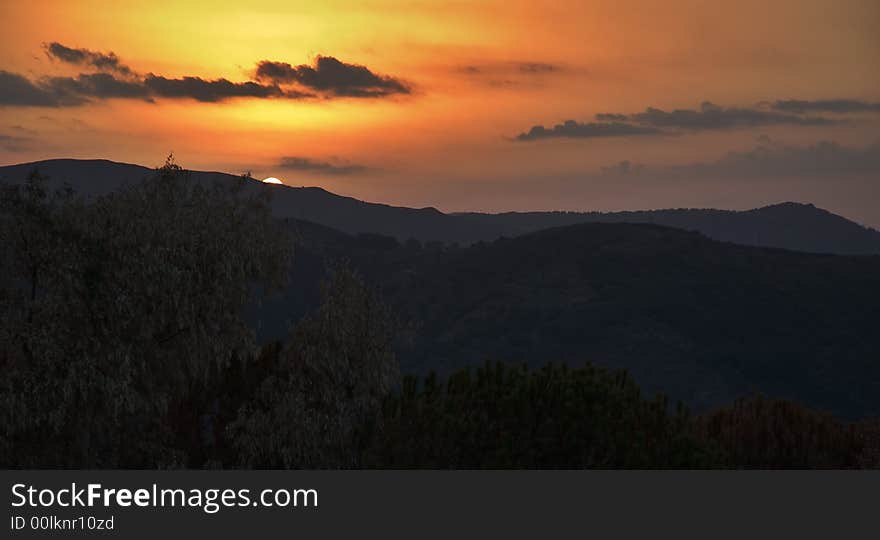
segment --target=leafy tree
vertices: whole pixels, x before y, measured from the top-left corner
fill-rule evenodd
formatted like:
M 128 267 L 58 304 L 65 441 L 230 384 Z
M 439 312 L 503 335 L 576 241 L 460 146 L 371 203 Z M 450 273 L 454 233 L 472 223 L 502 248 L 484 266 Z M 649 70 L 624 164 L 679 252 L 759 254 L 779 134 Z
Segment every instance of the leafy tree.
M 771 399 L 759 395 L 744 399 L 738 399 L 732 406 L 716 409 L 697 418 L 696 427 L 701 437 L 719 445 L 725 452 L 727 465 L 736 468 L 780 469 L 787 468 L 809 469 L 850 468 L 861 466 L 877 466 L 877 462 L 869 463 L 869 445 L 872 441 L 865 438 L 875 433 L 870 423 L 854 424 L 841 423 L 827 413 L 813 410 L 785 400 Z
M 612 373 L 590 366 L 578 370 L 552 364 L 531 372 L 524 366 L 508 366 L 502 363 L 490 363 L 475 371 L 461 370 L 441 384 L 433 374 L 422 381 L 409 377 L 404 380 L 401 392 L 390 397 L 384 408 L 382 435 L 374 440 L 369 459 L 370 466 L 384 468 L 628 468 L 705 467 L 720 462 L 715 448 L 697 439 L 692 433 L 690 417 L 681 406 L 670 414 L 664 397 L 646 401 L 626 373 Z
M 207 384 L 212 371 L 253 352 L 253 334 L 241 319 L 242 308 L 252 297 L 255 284 L 281 285 L 291 256 L 290 241 L 271 218 L 265 198 L 248 193 L 244 179 L 236 185 L 204 185 L 195 181 L 169 158 L 165 165 L 143 182 L 88 203 L 69 192 L 51 193 L 44 178 L 35 172 L 24 185 L 3 186 L 0 211 L 4 266 L 0 286 L 0 317 L 4 322 L 0 339 L 4 375 L 0 384 L 0 463 L 18 466 L 107 467 L 124 466 L 166 467 L 186 464 L 185 450 L 176 447 L 169 412 L 194 389 Z
M 360 466 L 362 448 L 373 429 L 383 400 L 399 379 L 399 367 L 392 351 L 393 322 L 387 308 L 348 266 L 337 266 L 324 286 L 324 300 L 319 310 L 296 325 L 274 368 L 257 390 L 253 399 L 240 409 L 237 419 L 228 428 L 241 467 L 343 468 Z

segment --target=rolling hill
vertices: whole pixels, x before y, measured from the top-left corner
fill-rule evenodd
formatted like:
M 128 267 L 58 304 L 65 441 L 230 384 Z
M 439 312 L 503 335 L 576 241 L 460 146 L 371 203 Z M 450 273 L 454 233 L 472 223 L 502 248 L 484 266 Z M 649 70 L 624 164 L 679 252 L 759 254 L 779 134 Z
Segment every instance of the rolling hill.
M 476 224 L 497 226 L 502 228 L 509 237 L 552 227 L 591 222 L 604 223 L 649 223 L 696 231 L 714 239 L 746 245 L 782 248 L 815 253 L 859 254 L 880 254 L 880 233 L 810 204 L 787 202 L 744 211 L 705 209 L 676 209 L 617 212 L 539 212 L 491 214 L 469 213 L 456 215 Z
M 297 270 L 294 289 L 316 290 L 323 262 L 347 258 L 380 289 L 413 334 L 400 345 L 398 353 L 404 372 L 448 374 L 464 366 L 480 365 L 487 359 L 527 363 L 533 366 L 556 360 L 579 366 L 587 361 L 609 367 L 627 369 L 648 393 L 664 392 L 702 411 L 751 393 L 783 397 L 850 418 L 880 414 L 880 337 L 875 330 L 880 317 L 880 257 L 820 255 L 738 245 L 711 240 L 697 233 L 656 225 L 630 224 L 583 224 L 546 230 L 465 248 L 415 247 L 366 236 L 330 235 L 323 228 L 301 223 L 296 225 L 303 242 L 298 255 L 309 262 L 309 271 Z M 282 296 L 266 304 L 265 321 L 278 320 L 291 304 Z
M 654 223 L 699 232 L 711 238 L 740 244 L 782 248 L 817 253 L 858 254 L 880 254 L 880 233 L 809 204 L 786 203 L 745 211 L 733 211 L 702 209 L 653 210 L 614 213 L 540 212 L 485 214 L 472 213 L 446 214 L 434 208 L 415 209 L 368 202 L 337 195 L 316 187 L 266 186 L 254 181 L 253 189 L 271 189 L 273 212 L 277 217 L 309 221 L 352 234 L 375 233 L 394 237 L 401 241 L 413 238 L 425 242 L 459 243 L 467 245 L 480 241 L 490 241 L 503 236 L 512 237 L 547 228 L 590 222 Z M 150 168 L 104 160 L 53 159 L 37 162 L 0 167 L 0 180 L 21 183 L 35 167 L 56 183 L 68 182 L 80 193 L 90 196 L 101 195 L 142 178 L 152 172 Z M 223 173 L 194 171 L 193 176 L 203 182 L 229 182 L 237 177 Z
M 309 221 L 352 234 L 367 232 L 393 236 L 403 240 L 412 237 L 425 241 L 457 242 L 466 243 L 481 239 L 491 239 L 500 235 L 493 225 L 474 224 L 443 213 L 433 208 L 417 209 L 365 202 L 353 198 L 336 195 L 318 187 L 298 187 L 267 185 L 255 180 L 251 189 L 271 190 L 272 198 L 271 206 L 275 216 Z M 129 183 L 137 181 L 152 173 L 151 168 L 102 160 L 55 159 L 31 163 L 0 167 L 0 180 L 11 182 L 22 182 L 35 168 L 56 183 L 68 183 L 79 193 L 88 196 L 102 195 Z M 191 171 L 193 178 L 201 182 L 233 182 L 238 176 L 216 172 Z

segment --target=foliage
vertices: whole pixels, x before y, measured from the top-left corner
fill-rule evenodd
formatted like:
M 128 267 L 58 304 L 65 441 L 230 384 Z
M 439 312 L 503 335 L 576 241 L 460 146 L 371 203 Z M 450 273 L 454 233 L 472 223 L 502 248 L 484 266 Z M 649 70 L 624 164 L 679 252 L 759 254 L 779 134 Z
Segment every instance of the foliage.
M 578 370 L 550 364 L 537 370 L 491 363 L 477 370 L 461 369 L 442 384 L 433 374 L 422 379 L 405 377 L 401 391 L 389 397 L 384 407 L 383 432 L 373 440 L 366 464 L 379 468 L 566 468 L 691 468 L 790 469 L 880 468 L 880 421 L 868 420 L 852 423 L 842 422 L 827 414 L 783 400 L 768 399 L 760 396 L 737 400 L 733 405 L 692 417 L 680 404 L 671 411 L 663 395 L 651 400 L 641 399 L 639 390 L 625 372 L 614 373 L 588 365 Z
M 755 396 L 747 399 L 738 399 L 732 406 L 718 409 L 697 418 L 696 427 L 702 438 L 715 442 L 725 450 L 727 465 L 737 468 L 779 469 L 785 468 L 808 469 L 830 469 L 850 468 L 868 465 L 865 460 L 870 442 L 864 438 L 865 431 L 856 424 L 842 424 L 829 414 L 812 410 L 788 401 Z
M 253 399 L 240 410 L 238 417 L 228 428 L 241 466 L 294 468 L 355 467 L 360 465 L 360 449 L 366 428 L 374 423 L 382 401 L 399 379 L 398 365 L 392 351 L 393 324 L 388 310 L 355 273 L 341 265 L 333 271 L 325 290 L 325 297 L 320 309 L 296 326 L 286 347 L 282 350 L 275 370 L 266 377 Z
M 265 200 L 244 194 L 242 186 L 200 185 L 170 159 L 165 166 L 139 184 L 91 202 L 78 199 L 70 192 L 49 193 L 45 179 L 35 172 L 25 185 L 4 186 L 2 197 L 3 280 L 0 294 L 3 324 L 0 346 L 2 361 L 0 462 L 26 466 L 97 467 L 180 465 L 185 456 L 174 445 L 166 415 L 193 388 L 206 384 L 210 374 L 237 356 L 250 355 L 253 348 L 252 333 L 240 316 L 255 284 L 278 285 L 283 281 L 290 256 L 290 243 L 273 223 Z
M 509 367 L 502 363 L 489 364 L 473 372 L 463 369 L 441 384 L 432 374 L 421 385 L 411 376 L 404 380 L 401 392 L 390 398 L 384 408 L 384 433 L 376 440 L 371 455 L 371 466 L 399 468 L 637 468 L 704 467 L 713 465 L 718 456 L 691 434 L 689 414 L 681 406 L 670 414 L 664 397 L 649 401 L 642 398 L 638 388 L 624 372 L 612 373 L 590 366 L 575 370 L 550 364 L 532 372 L 524 366 Z
M 647 393 L 663 392 L 699 411 L 721 406 L 751 392 L 787 397 L 845 418 L 880 416 L 880 335 L 874 329 L 880 317 L 880 257 L 829 256 L 741 246 L 713 241 L 695 233 L 650 225 L 586 223 L 444 252 L 420 252 L 403 261 L 404 248 L 358 259 L 358 268 L 381 285 L 390 303 L 404 317 L 422 324 L 412 349 L 400 351 L 403 371 L 425 374 L 433 370 L 443 377 L 488 358 L 528 362 L 531 367 L 561 361 L 576 365 L 587 358 L 611 369 L 627 369 Z

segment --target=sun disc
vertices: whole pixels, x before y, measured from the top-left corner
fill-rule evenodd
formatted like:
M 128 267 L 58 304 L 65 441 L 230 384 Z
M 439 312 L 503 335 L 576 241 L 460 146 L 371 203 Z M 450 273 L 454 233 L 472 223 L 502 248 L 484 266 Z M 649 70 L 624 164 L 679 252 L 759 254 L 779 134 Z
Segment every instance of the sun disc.
M 275 177 L 268 177 L 262 180 L 263 183 L 276 184 L 283 184 L 283 182 L 277 178 Z

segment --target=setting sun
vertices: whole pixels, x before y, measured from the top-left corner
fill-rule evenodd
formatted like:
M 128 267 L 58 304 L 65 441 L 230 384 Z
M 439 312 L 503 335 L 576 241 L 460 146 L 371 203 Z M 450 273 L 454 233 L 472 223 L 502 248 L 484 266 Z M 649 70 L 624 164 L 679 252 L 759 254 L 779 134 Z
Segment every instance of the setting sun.
M 268 177 L 262 180 L 263 183 L 272 184 L 283 184 L 283 182 L 279 179 L 275 177 Z

